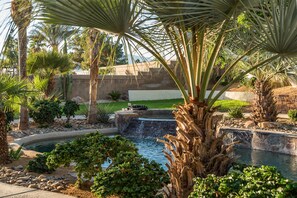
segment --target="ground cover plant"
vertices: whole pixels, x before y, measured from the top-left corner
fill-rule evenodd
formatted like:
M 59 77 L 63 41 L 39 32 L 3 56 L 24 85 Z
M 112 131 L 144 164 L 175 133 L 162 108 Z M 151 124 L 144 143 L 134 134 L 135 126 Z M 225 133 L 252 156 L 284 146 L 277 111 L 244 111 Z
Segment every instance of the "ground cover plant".
M 277 171 L 275 167 L 266 166 L 256 167 L 251 166 L 247 166 L 239 169 L 236 168 L 226 175 L 222 177 L 218 177 L 214 175 L 209 175 L 205 178 L 197 178 L 195 181 L 194 189 L 189 197 L 192 198 L 204 197 L 213 198 L 231 198 L 252 197 L 263 198 L 268 197 L 291 198 L 296 197 L 297 191 L 297 183 L 292 181 L 285 178 Z
M 75 168 L 74 168 L 77 173 L 77 184 L 79 187 L 85 177 L 85 179 L 90 179 L 102 170 L 102 164 L 106 161 L 114 159 L 118 153 L 123 152 L 138 152 L 134 144 L 126 139 L 120 136 L 116 136 L 111 138 L 103 135 L 98 132 L 96 133 L 92 133 L 76 139 L 70 142 L 62 144 L 57 144 L 54 150 L 50 152 L 49 156 L 47 158 L 47 165 L 51 168 L 56 168 L 63 165 L 65 166 L 69 166 L 71 162 L 75 162 Z
M 92 187 L 92 191 L 99 197 L 106 197 L 116 195 L 122 198 L 133 198 L 144 197 L 148 198 L 152 197 L 156 197 L 157 192 L 162 189 L 163 185 L 169 183 L 169 178 L 167 174 L 164 170 L 159 164 L 154 161 L 150 161 L 136 153 L 120 153 L 113 161 L 112 166 L 105 171 L 100 172 L 95 176 L 94 183 Z

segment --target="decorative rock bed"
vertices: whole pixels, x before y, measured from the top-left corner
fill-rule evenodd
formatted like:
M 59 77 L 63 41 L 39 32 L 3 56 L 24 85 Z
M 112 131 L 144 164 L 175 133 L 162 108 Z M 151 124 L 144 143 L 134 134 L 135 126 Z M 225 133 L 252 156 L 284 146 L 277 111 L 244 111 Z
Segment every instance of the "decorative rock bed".
M 13 168 L 1 167 L 0 168 L 0 182 L 4 182 L 4 183 L 33 188 L 50 191 L 53 192 L 58 192 L 66 189 L 68 185 L 67 180 L 67 179 L 63 177 L 47 176 L 43 175 L 35 176 L 34 175 L 29 173 L 25 170 L 24 170 L 22 166 L 18 166 Z
M 43 134 L 55 132 L 59 132 L 64 131 L 62 132 L 73 131 L 77 131 L 89 129 L 99 130 L 105 128 L 110 128 L 114 127 L 114 123 L 102 124 L 103 123 L 95 124 L 88 124 L 86 120 L 87 119 L 74 119 L 70 121 L 70 122 L 72 126 L 71 128 L 67 128 L 63 125 L 65 125 L 65 120 L 61 119 L 55 121 L 55 123 L 47 128 L 41 128 L 37 127 L 35 123 L 30 123 L 30 129 L 21 131 L 22 130 L 17 130 L 17 124 L 13 124 L 12 126 L 12 130 L 7 133 L 14 138 L 22 138 L 30 135 L 39 134 Z

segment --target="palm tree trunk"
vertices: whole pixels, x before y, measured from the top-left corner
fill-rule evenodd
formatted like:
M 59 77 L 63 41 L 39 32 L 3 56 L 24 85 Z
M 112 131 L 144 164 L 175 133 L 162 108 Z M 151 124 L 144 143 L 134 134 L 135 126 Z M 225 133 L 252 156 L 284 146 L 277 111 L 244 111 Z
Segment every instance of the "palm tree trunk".
M 18 49 L 19 55 L 19 61 L 18 59 L 19 65 L 19 73 L 20 79 L 26 79 L 27 77 L 26 63 L 27 57 L 27 28 L 23 28 L 23 27 L 18 29 L 18 35 L 19 51 Z M 20 114 L 19 129 L 21 130 L 25 130 L 29 128 L 29 116 L 27 107 L 23 105 L 21 105 L 20 110 Z M 24 97 L 25 105 L 27 100 L 26 98 L 25 98 Z
M 95 29 L 90 29 L 89 33 L 90 45 L 91 46 L 90 53 L 90 80 L 89 99 L 88 119 L 88 123 L 93 124 L 97 122 L 97 95 L 98 79 L 98 75 L 99 69 L 98 65 L 99 61 L 99 44 L 97 41 L 97 37 L 98 33 Z
M 9 158 L 8 151 L 7 132 L 6 121 L 6 117 L 5 113 L 1 110 L 0 111 L 0 164 L 4 164 L 4 163 L 8 162 Z
M 204 104 L 191 103 L 179 106 L 177 111 L 173 113 L 177 122 L 176 136 L 168 135 L 164 136 L 167 141 L 163 141 L 169 152 L 165 152 L 165 155 L 169 162 L 168 171 L 172 187 L 169 197 L 187 198 L 192 191 L 194 183 L 193 179 L 196 177 L 205 177 L 209 174 L 214 174 L 220 176 L 226 174 L 233 160 L 230 154 L 232 151 L 233 145 L 224 145 L 223 141 L 224 135 L 218 135 L 215 130 L 216 126 L 216 121 L 213 120 L 213 115 L 214 111 L 208 110 L 208 106 Z
M 49 95 L 52 94 L 53 91 L 55 86 L 55 82 L 54 78 L 55 76 L 54 72 L 51 72 L 49 78 L 47 88 L 45 92 L 45 96 L 47 97 L 51 96 Z

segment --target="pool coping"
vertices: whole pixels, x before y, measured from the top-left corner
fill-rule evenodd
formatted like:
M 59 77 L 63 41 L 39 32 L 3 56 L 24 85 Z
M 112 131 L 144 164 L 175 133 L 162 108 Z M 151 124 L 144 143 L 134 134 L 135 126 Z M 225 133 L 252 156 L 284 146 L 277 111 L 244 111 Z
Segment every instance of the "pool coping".
M 59 139 L 76 137 L 91 133 L 98 131 L 103 134 L 106 135 L 114 135 L 118 134 L 117 129 L 118 128 L 105 128 L 101 129 L 90 129 L 80 130 L 68 131 L 50 132 L 52 133 L 36 134 L 32 135 L 21 138 L 15 139 L 12 144 L 16 144 L 24 146 L 35 143 L 43 141 L 55 140 Z

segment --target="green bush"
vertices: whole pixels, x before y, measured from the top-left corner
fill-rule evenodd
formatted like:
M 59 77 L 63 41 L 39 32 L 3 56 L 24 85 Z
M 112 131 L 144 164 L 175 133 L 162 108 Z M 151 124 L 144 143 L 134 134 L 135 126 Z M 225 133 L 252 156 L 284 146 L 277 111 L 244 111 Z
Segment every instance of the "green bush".
M 51 152 L 47 160 L 47 164 L 49 167 L 56 168 L 62 165 L 69 166 L 71 162 L 75 162 L 75 170 L 78 174 L 77 184 L 80 185 L 83 178 L 90 179 L 98 173 L 102 171 L 102 165 L 105 161 L 114 159 L 118 153 L 128 151 L 133 152 L 137 152 L 137 149 L 134 144 L 130 141 L 120 136 L 116 136 L 111 138 L 103 135 L 97 132 L 90 134 L 84 136 L 67 143 L 61 144 L 57 144 L 55 149 Z
M 71 126 L 69 123 L 70 119 L 71 116 L 75 117 L 75 112 L 79 110 L 80 108 L 79 109 L 79 104 L 77 102 L 69 100 L 67 100 L 62 110 L 64 114 L 65 114 L 67 118 L 66 125 Z
M 233 108 L 229 110 L 228 115 L 232 118 L 243 118 L 244 117 L 242 111 L 243 110 L 239 107 L 235 107 L 237 108 Z
M 17 160 L 21 157 L 22 153 L 22 148 L 24 147 L 20 146 L 17 150 L 15 150 L 12 148 L 9 149 L 9 158 L 12 160 Z
M 34 159 L 30 160 L 27 167 L 26 168 L 28 171 L 38 173 L 51 173 L 56 170 L 54 169 L 56 168 L 52 168 L 48 166 L 47 166 L 46 162 L 49 155 L 49 153 L 44 153 L 42 154 L 38 154 Z
M 293 121 L 297 121 L 297 109 L 293 110 L 289 110 L 288 114 L 289 118 Z
M 122 94 L 118 91 L 113 91 L 108 94 L 113 101 L 118 101 L 120 99 L 121 95 Z
M 53 123 L 55 118 L 60 118 L 62 113 L 59 100 L 48 100 L 44 99 L 46 100 L 41 100 L 33 102 L 33 106 L 32 110 L 31 108 L 29 113 L 33 120 L 41 126 L 46 126 Z
M 161 166 L 154 161 L 150 162 L 137 153 L 125 153 L 121 152 L 114 160 L 112 166 L 105 171 L 98 173 L 94 180 L 94 184 L 92 187 L 92 192 L 96 194 L 99 197 L 106 197 L 116 195 L 122 198 L 130 198 L 147 197 L 145 198 L 155 197 L 158 191 L 162 188 L 164 184 L 169 182 L 169 178 L 167 174 Z
M 196 178 L 195 181 L 194 189 L 189 197 L 192 198 L 204 197 L 211 198 L 239 198 L 243 197 L 248 198 L 263 198 L 270 197 L 287 198 L 291 198 L 296 197 L 297 191 L 297 183 L 289 180 L 281 176 L 281 174 L 277 171 L 275 167 L 266 166 L 256 167 L 248 166 L 250 167 L 243 168 L 243 173 L 239 170 L 232 171 L 227 175 L 222 177 L 218 177 L 214 175 L 209 175 L 205 178 Z

